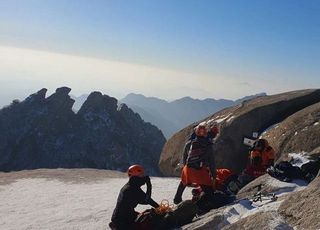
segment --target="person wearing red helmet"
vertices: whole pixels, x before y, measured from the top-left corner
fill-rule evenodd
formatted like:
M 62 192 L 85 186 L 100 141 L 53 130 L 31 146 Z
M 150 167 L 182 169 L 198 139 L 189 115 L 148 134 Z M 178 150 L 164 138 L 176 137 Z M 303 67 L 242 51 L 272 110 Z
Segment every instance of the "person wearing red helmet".
M 138 214 L 135 210 L 135 207 L 140 204 L 150 205 L 155 208 L 159 207 L 158 203 L 154 201 L 151 197 L 152 187 L 149 176 L 145 176 L 143 167 L 139 165 L 133 165 L 129 167 L 127 172 L 129 177 L 129 181 L 121 189 L 118 197 L 116 206 L 113 213 L 109 227 L 114 230 L 118 230 L 135 229 L 135 220 Z M 147 185 L 147 190 L 145 193 L 140 187 L 145 184 Z

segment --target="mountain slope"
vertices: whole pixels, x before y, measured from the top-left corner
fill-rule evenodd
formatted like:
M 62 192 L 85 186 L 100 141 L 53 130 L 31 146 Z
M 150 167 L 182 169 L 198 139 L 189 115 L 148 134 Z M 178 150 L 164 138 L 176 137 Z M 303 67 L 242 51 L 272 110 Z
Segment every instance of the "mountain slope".
M 223 99 L 217 100 L 208 98 L 203 100 L 195 99 L 189 97 L 185 97 L 169 102 L 153 97 L 146 97 L 140 94 L 129 94 L 120 101 L 126 104 L 136 112 L 140 114 L 143 119 L 159 127 L 167 138 L 171 137 L 176 132 L 191 123 L 204 118 L 213 113 L 230 106 L 240 103 L 251 98 L 267 95 L 265 93 L 261 93 L 243 98 L 235 101 Z

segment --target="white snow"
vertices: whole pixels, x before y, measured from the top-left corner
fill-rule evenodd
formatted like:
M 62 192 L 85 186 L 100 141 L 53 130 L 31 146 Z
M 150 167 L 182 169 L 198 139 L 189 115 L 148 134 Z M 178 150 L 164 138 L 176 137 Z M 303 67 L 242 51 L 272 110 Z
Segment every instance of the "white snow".
M 106 229 L 110 221 L 113 210 L 116 204 L 116 200 L 121 187 L 127 182 L 127 178 L 107 179 L 97 182 L 87 184 L 83 183 L 67 183 L 56 180 L 51 180 L 35 178 L 36 179 L 21 179 L 11 184 L 0 186 L 0 229 L 12 230 L 21 229 Z M 179 178 L 151 178 L 153 186 L 153 198 L 158 202 L 164 199 L 168 199 L 171 203 L 179 182 Z M 189 187 L 184 193 L 184 199 L 192 197 Z M 151 206 L 138 206 L 136 210 L 141 211 Z
M 234 115 L 233 117 L 231 112 L 230 114 L 228 114 L 225 116 L 218 116 L 214 118 L 207 121 L 206 123 L 207 125 L 211 125 L 215 123 L 219 124 L 220 123 L 226 120 L 228 121 L 226 122 L 230 122 L 234 117 Z
M 77 182 L 64 182 L 56 180 L 41 178 L 30 178 L 26 179 L 20 179 L 10 184 L 0 185 L 0 229 L 12 230 L 19 229 L 92 229 L 107 229 L 109 224 L 119 191 L 123 185 L 127 182 L 127 178 L 107 178 L 96 181 L 83 183 Z M 275 212 L 279 207 L 283 199 L 279 199 L 273 202 L 269 200 L 255 202 L 245 199 L 226 207 L 223 212 L 226 222 L 222 224 L 234 223 L 241 219 L 260 212 L 270 211 Z M 158 202 L 166 198 L 171 203 L 179 182 L 179 178 L 159 178 L 153 177 L 151 179 L 153 186 L 153 198 Z M 283 196 L 289 192 L 302 190 L 307 185 L 301 181 L 295 181 L 291 183 L 282 182 L 274 178 L 269 177 L 266 183 L 275 188 L 275 192 L 279 197 Z M 191 198 L 191 188 L 186 188 L 183 199 Z M 269 224 L 276 226 L 281 222 L 281 217 L 276 215 L 274 223 Z M 136 210 L 141 211 L 151 206 L 138 206 Z
M 233 205 L 227 207 L 224 211 L 224 216 L 228 223 L 232 224 L 242 219 L 260 212 L 265 212 L 269 211 L 274 212 L 278 209 L 283 201 L 279 199 L 276 201 L 272 201 L 267 199 L 262 201 L 252 202 L 253 201 L 248 199 L 244 199 Z M 307 185 L 307 183 L 301 180 L 295 180 L 291 183 L 283 182 L 271 177 L 267 181 L 267 185 L 271 185 L 272 187 L 276 188 L 275 194 L 279 197 L 286 195 L 290 192 L 303 190 Z M 274 218 L 274 222 L 269 224 L 276 226 L 280 224 L 282 219 L 279 215 L 275 214 Z
M 234 119 L 234 116 L 232 116 L 226 120 L 228 121 L 226 122 L 229 122 Z
M 319 122 L 316 122 L 312 125 L 316 126 L 319 125 Z
M 309 162 L 310 160 L 306 152 L 303 152 L 299 153 L 290 153 L 287 155 L 293 159 L 290 161 L 292 165 L 300 167 L 304 164 Z

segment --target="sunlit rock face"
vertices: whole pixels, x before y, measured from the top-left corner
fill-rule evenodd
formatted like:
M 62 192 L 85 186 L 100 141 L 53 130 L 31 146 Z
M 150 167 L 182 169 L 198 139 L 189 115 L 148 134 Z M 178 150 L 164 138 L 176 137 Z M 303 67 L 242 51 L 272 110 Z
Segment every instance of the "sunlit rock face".
M 293 114 L 283 121 L 275 125 L 271 128 L 263 133 L 262 137 L 268 140 L 268 141 L 274 148 L 276 150 L 277 156 L 280 160 L 287 157 L 289 153 L 297 153 L 304 152 L 310 155 L 316 155 L 320 156 L 320 103 L 316 103 L 316 104 L 309 106 L 304 109 Z
M 245 167 L 248 156 L 248 147 L 243 144 L 243 137 L 251 137 L 253 132 L 256 132 L 260 135 L 267 129 L 273 125 L 279 123 L 291 115 L 309 106 L 320 102 L 320 90 L 300 90 L 269 96 L 262 96 L 248 101 L 244 101 L 239 105 L 227 108 L 218 112 L 207 118 L 198 122 L 192 124 L 173 135 L 166 143 L 162 151 L 159 163 L 160 168 L 163 174 L 168 175 L 180 175 L 176 167 L 180 160 L 182 155 L 185 142 L 193 131 L 194 126 L 201 122 L 206 122 L 208 126 L 213 123 L 219 123 L 221 127 L 221 132 L 216 141 L 215 147 L 216 163 L 218 167 L 228 168 L 235 172 L 239 172 Z

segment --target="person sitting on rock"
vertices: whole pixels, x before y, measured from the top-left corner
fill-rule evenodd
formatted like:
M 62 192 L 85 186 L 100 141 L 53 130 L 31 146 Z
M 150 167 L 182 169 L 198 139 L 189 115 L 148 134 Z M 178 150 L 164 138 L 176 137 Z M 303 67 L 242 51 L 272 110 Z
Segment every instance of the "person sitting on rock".
M 123 186 L 118 196 L 117 203 L 112 216 L 111 222 L 108 226 L 113 230 L 119 230 L 136 229 L 135 223 L 138 213 L 133 209 L 139 204 L 148 204 L 155 208 L 159 207 L 158 203 L 155 202 L 151 197 L 152 187 L 149 176 L 145 176 L 143 167 L 139 165 L 134 165 L 128 168 L 128 173 L 129 179 L 128 183 Z M 140 187 L 145 184 L 147 185 L 147 189 L 146 194 Z
M 216 170 L 214 157 L 213 150 L 213 143 L 207 137 L 207 132 L 205 124 L 199 124 L 195 129 L 195 138 L 187 142 L 184 149 L 183 160 L 183 168 L 181 174 L 181 180 L 174 198 L 174 203 L 177 204 L 182 201 L 182 195 L 184 191 L 186 186 L 195 184 L 200 186 L 202 190 L 205 194 L 211 194 L 215 189 L 215 184 Z
M 255 162 L 255 158 L 260 159 L 258 160 L 259 162 L 258 163 L 262 165 L 265 169 L 269 167 L 274 165 L 274 163 L 275 153 L 273 149 L 269 144 L 267 140 L 263 139 L 258 139 L 254 144 L 253 149 L 250 153 L 250 159 Z
M 250 162 L 246 169 L 245 168 L 245 173 L 253 177 L 254 178 L 256 178 L 266 173 L 266 169 L 274 164 L 274 160 L 275 154 L 273 149 L 269 144 L 267 140 L 263 139 L 258 139 L 254 144 L 252 149 L 249 154 L 249 158 Z

